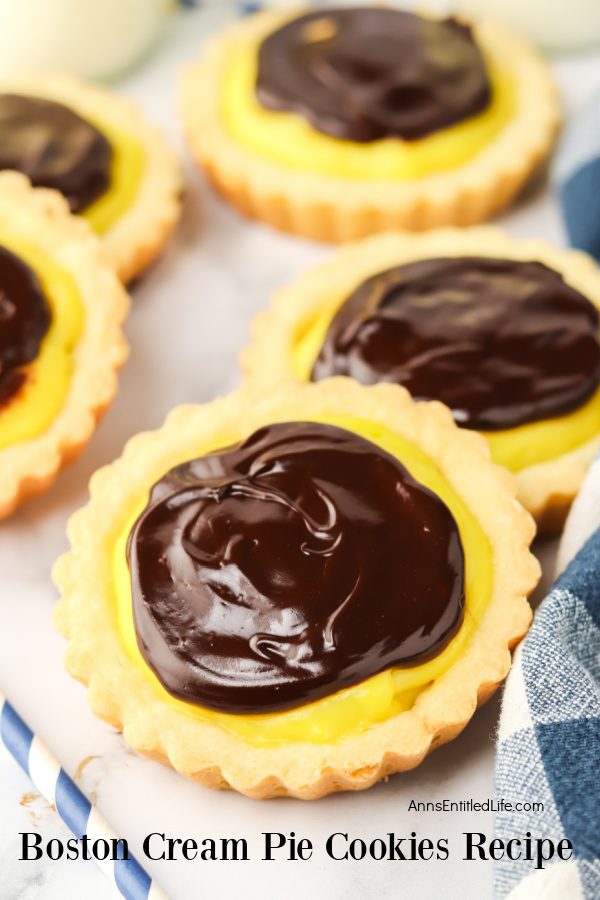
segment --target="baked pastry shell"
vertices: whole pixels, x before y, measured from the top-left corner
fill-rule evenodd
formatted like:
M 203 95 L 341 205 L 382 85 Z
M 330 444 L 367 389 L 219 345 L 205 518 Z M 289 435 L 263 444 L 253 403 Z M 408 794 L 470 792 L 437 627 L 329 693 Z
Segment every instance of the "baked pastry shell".
M 334 379 L 314 385 L 290 384 L 265 396 L 246 389 L 205 406 L 182 406 L 173 411 L 160 431 L 134 436 L 119 460 L 93 475 L 90 503 L 71 518 L 68 528 L 72 549 L 55 564 L 54 579 L 62 594 L 54 616 L 56 625 L 69 641 L 65 664 L 72 675 L 88 685 L 90 705 L 96 714 L 124 732 L 125 739 L 135 750 L 174 767 L 184 775 L 213 788 L 232 788 L 255 799 L 281 796 L 314 799 L 337 790 L 363 790 L 391 773 L 416 767 L 433 748 L 455 737 L 469 721 L 478 704 L 486 700 L 504 678 L 510 666 L 510 650 L 527 630 L 532 615 L 526 597 L 539 579 L 539 566 L 528 550 L 535 530 L 532 520 L 515 499 L 515 484 L 510 475 L 490 462 L 487 445 L 478 435 L 459 431 L 446 408 L 437 403 L 415 404 L 404 389 L 386 384 L 367 388 L 346 379 Z M 112 611 L 110 554 L 106 552 L 107 534 L 132 495 L 148 487 L 161 464 L 167 467 L 174 454 L 194 456 L 196 446 L 218 445 L 226 434 L 244 435 L 274 419 L 305 420 L 329 413 L 357 415 L 386 426 L 414 443 L 431 458 L 477 518 L 492 547 L 494 570 L 492 595 L 482 621 L 460 659 L 419 695 L 412 709 L 333 743 L 292 742 L 270 747 L 252 745 L 217 726 L 186 716 L 162 697 L 153 684 L 127 656 L 116 631 Z
M 583 252 L 555 248 L 541 241 L 512 239 L 501 230 L 490 226 L 466 229 L 450 228 L 434 230 L 425 234 L 398 232 L 373 236 L 342 248 L 329 259 L 309 270 L 294 283 L 274 295 L 269 309 L 258 314 L 252 322 L 252 342 L 242 353 L 241 361 L 246 377 L 258 389 L 266 389 L 274 383 L 295 379 L 291 365 L 291 354 L 295 337 L 302 323 L 308 323 L 332 297 L 347 297 L 365 279 L 395 265 L 420 259 L 450 256 L 484 256 L 523 260 L 537 260 L 561 273 L 569 284 L 578 290 L 600 309 L 600 271 L 592 259 Z M 559 532 L 591 462 L 600 446 L 600 434 L 575 449 L 552 460 L 524 468 L 516 474 L 519 501 L 534 515 L 540 532 L 550 534 Z
M 57 74 L 46 76 L 25 76 L 0 82 L 0 91 L 21 93 L 56 101 L 72 108 L 82 116 L 88 115 L 94 120 L 104 121 L 138 141 L 144 155 L 144 168 L 135 202 L 100 236 L 106 251 L 121 280 L 126 284 L 142 273 L 164 248 L 181 214 L 182 185 L 179 164 L 162 133 L 148 122 L 134 103 L 122 96 L 105 89 L 85 83 L 71 76 Z
M 73 351 L 73 367 L 68 392 L 62 409 L 46 429 L 37 436 L 0 449 L 0 518 L 6 517 L 28 498 L 49 488 L 62 466 L 76 457 L 88 443 L 98 420 L 114 396 L 117 385 L 117 371 L 125 360 L 128 348 L 122 332 L 122 325 L 129 308 L 129 298 L 106 258 L 102 247 L 84 219 L 70 215 L 65 199 L 58 192 L 45 189 L 33 189 L 25 177 L 15 172 L 0 173 L 0 228 L 19 235 L 36 246 L 72 277 L 77 287 L 84 310 L 83 331 Z
M 181 96 L 181 111 L 184 129 L 192 154 L 220 193 L 247 216 L 260 219 L 279 229 L 319 240 L 338 242 L 393 228 L 420 230 L 451 224 L 463 226 L 483 222 L 511 201 L 550 150 L 559 124 L 558 98 L 548 67 L 530 46 L 499 25 L 485 21 L 474 26 L 475 36 L 486 53 L 504 67 L 510 66 L 516 85 L 516 109 L 511 120 L 483 151 L 465 163 L 444 172 L 409 181 L 336 179 L 332 176 L 286 167 L 250 151 L 227 133 L 220 109 L 219 89 L 230 58 L 248 41 L 258 41 L 293 16 L 303 14 L 302 8 L 294 13 L 270 11 L 255 14 L 228 28 L 207 47 L 204 59 L 184 71 Z

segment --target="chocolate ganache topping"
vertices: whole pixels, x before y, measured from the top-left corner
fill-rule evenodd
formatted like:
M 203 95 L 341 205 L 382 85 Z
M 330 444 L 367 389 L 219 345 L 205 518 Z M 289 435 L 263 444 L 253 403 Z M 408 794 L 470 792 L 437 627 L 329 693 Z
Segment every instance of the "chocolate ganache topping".
M 288 423 L 265 426 L 241 443 L 172 468 L 153 488 L 148 505 L 130 533 L 128 548 L 135 625 L 140 651 L 169 693 L 209 708 L 236 713 L 267 713 L 304 704 L 364 680 L 392 666 L 411 666 L 436 656 L 460 628 L 464 610 L 463 553 L 457 525 L 443 501 L 415 481 L 397 459 L 360 436 L 335 426 L 312 423 Z
M 22 368 L 36 359 L 39 352 L 41 341 L 48 329 L 51 319 L 47 302 L 37 276 L 19 257 L 0 245 L 0 407 L 8 402 L 24 383 L 26 375 Z
M 24 95 L 0 94 L 0 169 L 13 169 L 24 173 L 35 186 L 54 188 L 65 196 L 72 212 L 81 212 L 108 189 L 111 179 L 112 148 L 108 140 L 91 124 L 69 108 L 53 101 Z
M 420 138 L 480 113 L 491 101 L 491 88 L 484 60 L 468 26 L 454 19 L 434 20 L 398 10 L 373 7 L 359 7 L 314 12 L 292 20 L 266 38 L 259 49 L 256 91 L 260 104 L 269 109 L 296 112 L 308 119 L 314 128 L 337 138 L 367 143 L 390 135 L 411 141 Z
M 428 259 L 396 267 L 368 279 L 355 290 L 334 316 L 311 374 L 314 381 L 334 375 L 347 375 L 365 384 L 384 381 L 402 384 L 419 400 L 438 399 L 450 407 L 457 422 L 465 427 L 483 430 L 505 429 L 572 411 L 587 401 L 600 384 L 599 312 L 592 303 L 565 282 L 560 274 L 540 263 L 488 258 Z

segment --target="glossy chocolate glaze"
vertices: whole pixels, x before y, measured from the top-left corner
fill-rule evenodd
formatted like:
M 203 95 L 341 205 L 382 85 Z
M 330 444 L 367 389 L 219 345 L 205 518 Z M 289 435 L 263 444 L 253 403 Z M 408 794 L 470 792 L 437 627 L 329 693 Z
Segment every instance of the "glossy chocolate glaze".
M 168 691 L 180 698 L 211 708 L 234 713 L 263 713 L 292 708 L 360 682 L 390 667 L 415 665 L 437 655 L 457 631 L 463 619 L 463 551 L 456 523 L 443 501 L 413 480 L 398 460 L 364 438 L 340 428 L 317 423 L 286 423 L 266 426 L 241 443 L 178 466 L 154 485 L 149 503 L 131 532 L 128 548 L 135 625 L 140 652 Z
M 481 112 L 490 103 L 491 89 L 484 60 L 469 27 L 453 19 L 432 20 L 399 10 L 373 7 L 359 7 L 348 9 L 332 9 L 311 13 L 292 20 L 266 38 L 259 49 L 256 91 L 259 102 L 268 109 L 293 111 L 305 117 L 315 129 L 338 138 L 359 142 L 369 142 L 388 136 L 411 140 L 421 138 Z
M 450 407 L 458 424 L 480 430 L 504 429 L 570 412 L 586 402 L 600 385 L 599 313 L 594 304 L 565 283 L 561 275 L 540 263 L 486 258 L 426 259 L 397 267 L 368 279 L 354 291 L 334 316 L 312 372 L 312 381 L 335 375 L 348 375 L 365 384 L 383 381 L 403 384 L 417 400 L 438 399 Z
M 49 327 L 51 318 L 47 302 L 37 276 L 19 257 L 0 245 L 0 407 L 8 402 L 24 383 L 26 375 L 22 368 L 33 361 L 38 355 L 41 341 Z
M 24 95 L 0 94 L 0 169 L 13 169 L 24 173 L 34 185 L 53 188 L 65 195 L 72 212 L 81 212 L 109 188 L 111 180 L 112 148 L 109 142 L 94 126 L 67 107 L 53 101 Z

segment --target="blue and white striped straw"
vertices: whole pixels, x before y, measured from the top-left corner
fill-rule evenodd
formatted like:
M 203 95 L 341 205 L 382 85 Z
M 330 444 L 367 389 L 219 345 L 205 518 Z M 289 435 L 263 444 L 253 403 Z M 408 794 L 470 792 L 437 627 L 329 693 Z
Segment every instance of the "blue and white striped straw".
M 79 839 L 85 834 L 91 842 L 100 839 L 110 842 L 118 840 L 117 836 L 100 814 L 66 773 L 55 758 L 21 718 L 4 696 L 0 693 L 0 739 L 43 797 L 53 806 L 72 833 Z M 100 867 L 122 895 L 129 900 L 166 900 L 166 896 L 130 853 L 128 859 L 96 860 Z M 123 843 L 119 841 L 118 848 L 123 853 Z

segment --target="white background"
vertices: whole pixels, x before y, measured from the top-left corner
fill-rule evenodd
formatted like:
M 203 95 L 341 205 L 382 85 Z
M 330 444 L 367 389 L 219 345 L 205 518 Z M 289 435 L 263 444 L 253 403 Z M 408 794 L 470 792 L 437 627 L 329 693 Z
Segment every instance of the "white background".
M 210 194 L 188 159 L 180 137 L 176 111 L 176 80 L 183 63 L 197 54 L 204 37 L 228 16 L 227 4 L 217 3 L 208 10 L 182 14 L 156 55 L 121 85 L 171 136 L 184 162 L 188 187 L 183 222 L 167 254 L 133 290 L 134 308 L 126 329 L 133 353 L 122 374 L 119 395 L 85 455 L 61 477 L 54 489 L 0 526 L 0 686 L 35 730 L 40 733 L 71 774 L 90 756 L 79 783 L 136 853 L 146 833 L 155 830 L 176 837 L 247 837 L 253 859 L 248 862 L 166 862 L 147 865 L 171 898 L 303 898 L 439 898 L 449 886 L 465 900 L 491 897 L 491 864 L 461 861 L 463 830 L 493 832 L 492 814 L 408 813 L 409 800 L 486 799 L 493 794 L 493 737 L 499 709 L 495 699 L 481 710 L 461 738 L 435 752 L 420 768 L 359 795 L 338 795 L 310 804 L 286 800 L 255 802 L 234 794 L 212 792 L 130 752 L 118 734 L 90 714 L 84 690 L 63 671 L 64 641 L 52 631 L 51 614 L 56 595 L 49 576 L 52 561 L 66 548 L 65 523 L 69 514 L 84 502 L 90 473 L 119 454 L 126 439 L 136 431 L 159 425 L 170 407 L 181 402 L 203 402 L 234 387 L 238 380 L 237 353 L 247 341 L 249 321 L 275 288 L 294 278 L 304 267 L 331 251 L 246 222 Z M 39 827 L 44 839 L 67 835 L 54 812 L 38 797 L 6 753 L 0 750 L 0 898 L 55 900 L 80 895 L 92 900 L 115 893 L 93 862 L 19 862 L 18 832 Z M 328 835 L 337 830 L 370 839 L 388 833 L 411 834 L 434 839 L 445 836 L 450 839 L 450 859 L 445 862 L 333 862 L 321 846 Z M 539 236 L 564 244 L 558 211 L 548 189 L 538 184 L 503 221 L 513 236 Z M 600 86 L 600 55 L 556 61 L 555 68 L 569 112 Z M 260 862 L 261 831 L 291 831 L 311 839 L 316 849 L 310 862 Z M 553 548 L 541 548 L 548 558 Z

